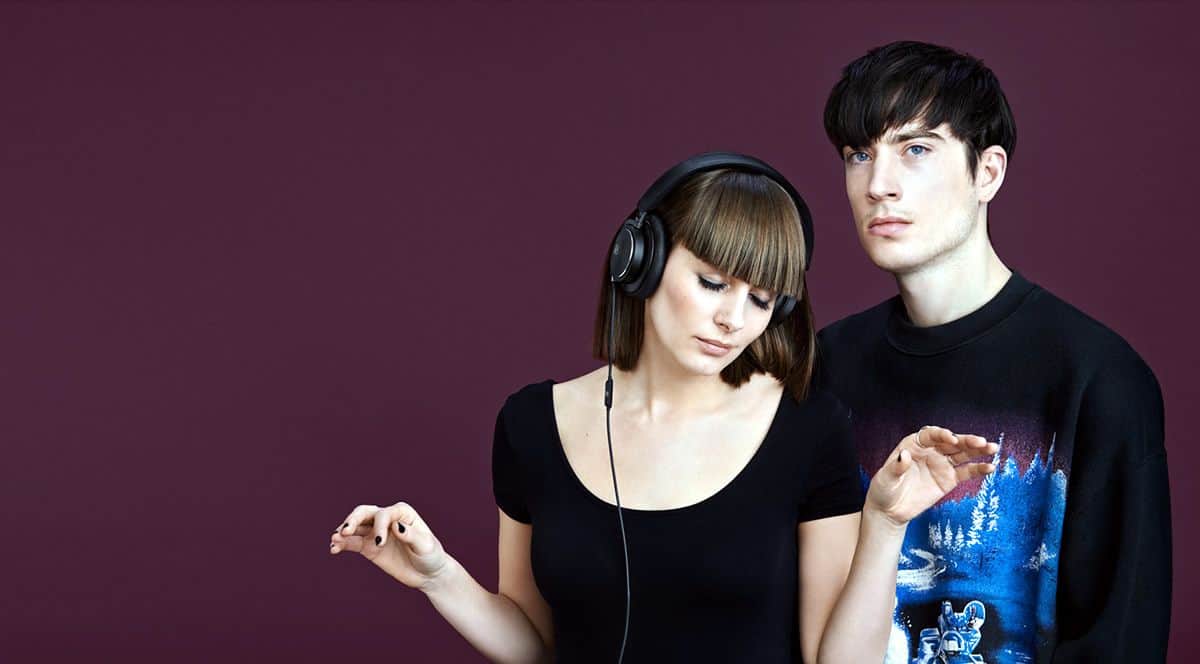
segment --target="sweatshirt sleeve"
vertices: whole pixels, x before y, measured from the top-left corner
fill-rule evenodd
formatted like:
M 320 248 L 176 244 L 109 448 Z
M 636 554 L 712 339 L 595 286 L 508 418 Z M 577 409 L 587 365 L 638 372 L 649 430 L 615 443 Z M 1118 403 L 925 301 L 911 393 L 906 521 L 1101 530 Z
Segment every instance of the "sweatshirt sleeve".
M 1165 662 L 1170 618 L 1172 562 L 1170 505 L 1161 390 L 1150 369 L 1127 346 L 1123 352 L 1102 359 L 1107 365 L 1086 385 L 1080 406 L 1064 524 L 1056 604 L 1057 644 L 1051 661 L 1058 664 L 1081 662 Z

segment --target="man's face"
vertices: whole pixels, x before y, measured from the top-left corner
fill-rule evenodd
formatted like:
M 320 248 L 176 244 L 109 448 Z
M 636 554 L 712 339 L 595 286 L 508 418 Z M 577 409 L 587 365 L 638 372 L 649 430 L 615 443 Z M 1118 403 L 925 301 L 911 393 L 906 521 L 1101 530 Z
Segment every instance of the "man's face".
M 860 150 L 843 147 L 843 154 L 847 194 L 852 208 L 857 234 L 870 259 L 879 267 L 895 274 L 912 273 L 951 254 L 975 232 L 985 232 L 979 222 L 981 197 L 978 188 L 969 176 L 965 143 L 954 137 L 946 123 L 928 130 L 915 121 L 887 132 L 876 143 Z

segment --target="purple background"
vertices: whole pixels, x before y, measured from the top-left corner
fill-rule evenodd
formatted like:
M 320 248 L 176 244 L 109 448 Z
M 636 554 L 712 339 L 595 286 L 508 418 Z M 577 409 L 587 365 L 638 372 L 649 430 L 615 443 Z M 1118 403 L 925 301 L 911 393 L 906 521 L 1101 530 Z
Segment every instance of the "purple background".
M 852 233 L 840 165 L 821 128 L 820 111 L 840 68 L 872 46 L 903 37 L 946 43 L 986 59 L 1003 82 L 1019 125 L 1019 141 L 1003 190 L 991 207 L 992 235 L 1005 262 L 1114 328 L 1142 354 L 1161 381 L 1168 415 L 1176 559 L 1172 661 L 1185 661 L 1198 618 L 1184 604 L 1197 588 L 1197 489 L 1187 470 L 1197 459 L 1184 419 L 1197 402 L 1196 297 L 1185 281 L 1197 243 L 1194 175 L 1197 41 L 1182 5 L 959 6 L 941 2 L 914 6 L 806 4 L 403 5 L 365 3 L 0 6 L 0 304 L 2 568 L 0 651 L 19 659 L 322 660 L 343 656 L 450 662 L 480 660 L 416 591 L 402 588 L 356 555 L 328 556 L 328 535 L 354 505 L 409 500 L 483 585 L 496 587 L 496 513 L 490 492 L 491 427 L 503 397 L 530 381 L 568 378 L 597 366 L 588 353 L 598 274 L 611 233 L 653 177 L 683 156 L 707 149 L 736 149 L 763 157 L 787 174 L 808 199 L 818 224 L 811 292 L 821 325 L 892 295 L 892 280 L 869 264 Z

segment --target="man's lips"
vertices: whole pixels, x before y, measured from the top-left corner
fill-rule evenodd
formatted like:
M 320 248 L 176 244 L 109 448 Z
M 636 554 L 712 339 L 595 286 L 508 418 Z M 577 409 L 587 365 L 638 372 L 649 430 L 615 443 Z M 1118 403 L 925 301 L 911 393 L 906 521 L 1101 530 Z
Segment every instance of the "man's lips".
M 904 232 L 911 222 L 902 218 L 896 217 L 876 217 L 869 223 L 867 231 L 869 235 L 884 237 L 893 237 Z

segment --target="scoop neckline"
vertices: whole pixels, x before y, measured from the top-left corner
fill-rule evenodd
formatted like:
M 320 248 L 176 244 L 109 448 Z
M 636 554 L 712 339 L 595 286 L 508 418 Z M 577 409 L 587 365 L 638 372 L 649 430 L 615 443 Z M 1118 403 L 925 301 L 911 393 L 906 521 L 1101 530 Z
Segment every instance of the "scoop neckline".
M 688 505 L 663 509 L 644 509 L 621 506 L 621 512 L 647 515 L 680 513 L 697 509 L 713 502 L 723 495 L 731 491 L 734 486 L 742 482 L 764 454 L 764 451 L 776 435 L 783 415 L 784 402 L 789 392 L 785 386 L 781 393 L 768 429 L 750 458 L 727 483 L 708 496 Z M 549 412 L 551 431 L 558 457 L 576 487 L 592 501 L 608 509 L 616 509 L 617 505 L 602 498 L 591 491 L 582 481 L 568 459 L 561 438 L 554 406 L 553 387 L 557 382 L 552 379 L 546 379 L 541 385 L 545 393 L 544 403 Z

